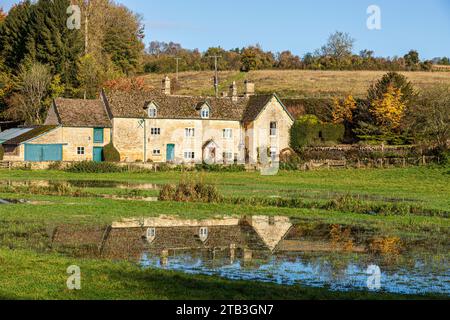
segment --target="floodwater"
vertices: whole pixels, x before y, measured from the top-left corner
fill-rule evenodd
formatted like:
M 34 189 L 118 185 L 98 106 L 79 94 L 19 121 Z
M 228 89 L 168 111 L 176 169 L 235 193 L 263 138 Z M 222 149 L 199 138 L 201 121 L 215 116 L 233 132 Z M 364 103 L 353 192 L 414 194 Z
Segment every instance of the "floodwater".
M 83 188 L 111 188 L 126 189 L 149 190 L 159 190 L 159 185 L 151 183 L 127 182 L 120 181 L 98 180 L 2 180 L 0 182 L 0 186 L 5 186 L 18 187 L 25 186 L 48 187 L 54 185 L 61 184 L 66 185 L 70 187 Z
M 338 291 L 359 290 L 377 290 L 394 293 L 417 294 L 439 294 L 450 296 L 449 243 L 419 244 L 416 239 L 413 245 L 401 239 L 377 234 L 372 230 L 342 225 L 331 225 L 279 217 L 260 216 L 197 220 L 162 216 L 153 218 L 117 221 L 106 229 L 75 230 L 57 227 L 52 237 L 55 250 L 80 244 L 85 248 L 90 244 L 97 255 L 107 259 L 135 261 L 144 268 L 156 268 L 181 271 L 190 274 L 214 275 L 234 280 L 241 279 L 291 285 L 295 284 L 317 287 L 325 287 Z
M 19 199 L 1 199 L 0 197 L 0 205 L 11 204 L 15 204 L 28 203 L 28 201 L 27 200 Z

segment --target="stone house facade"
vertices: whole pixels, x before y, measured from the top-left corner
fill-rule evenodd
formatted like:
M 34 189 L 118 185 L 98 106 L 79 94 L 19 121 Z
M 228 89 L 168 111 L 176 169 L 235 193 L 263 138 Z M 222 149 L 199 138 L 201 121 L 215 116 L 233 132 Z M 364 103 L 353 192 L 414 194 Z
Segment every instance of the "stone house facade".
M 5 160 L 24 160 L 31 159 L 24 148 L 33 149 L 29 145 L 58 145 L 61 152 L 61 160 L 68 161 L 95 160 L 102 161 L 98 157 L 98 150 L 111 141 L 119 152 L 123 162 L 218 163 L 256 163 L 266 156 L 276 158 L 281 151 L 289 146 L 289 130 L 293 123 L 293 118 L 276 94 L 262 95 L 254 95 L 254 84 L 245 82 L 245 94 L 238 96 L 235 82 L 230 87 L 230 94 L 220 98 L 208 97 L 179 96 L 170 94 L 170 80 L 166 77 L 163 81 L 162 90 L 147 90 L 126 92 L 114 90 L 102 91 L 98 100 L 56 99 L 48 113 L 45 126 L 48 130 L 38 136 L 29 133 L 27 137 L 16 137 L 16 141 L 7 141 L 3 144 L 19 150 L 14 159 L 10 151 L 5 154 Z M 95 139 L 98 134 L 102 136 L 101 140 Z M 39 158 L 31 157 L 36 162 Z

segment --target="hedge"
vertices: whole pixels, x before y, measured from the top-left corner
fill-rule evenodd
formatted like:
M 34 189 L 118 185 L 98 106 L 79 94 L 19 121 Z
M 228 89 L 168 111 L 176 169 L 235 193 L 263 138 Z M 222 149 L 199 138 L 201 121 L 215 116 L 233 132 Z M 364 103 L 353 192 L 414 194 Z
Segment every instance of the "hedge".
M 336 144 L 342 142 L 345 131 L 344 125 L 340 124 L 335 124 L 323 123 L 314 115 L 306 115 L 301 117 L 296 121 L 291 128 L 290 134 L 291 148 L 297 151 L 306 146 L 313 146 L 325 144 L 327 142 Z
M 112 142 L 111 142 L 103 148 L 103 152 L 104 160 L 107 162 L 120 162 L 120 154 L 116 148 L 114 146 Z
M 3 160 L 4 154 L 4 149 L 2 145 L 0 143 L 0 161 Z

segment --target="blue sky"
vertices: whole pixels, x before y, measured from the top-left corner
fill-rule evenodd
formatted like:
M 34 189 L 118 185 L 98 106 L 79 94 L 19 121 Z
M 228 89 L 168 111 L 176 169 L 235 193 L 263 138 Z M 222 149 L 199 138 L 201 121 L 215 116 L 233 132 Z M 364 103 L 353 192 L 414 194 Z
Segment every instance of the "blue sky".
M 354 52 L 358 52 L 363 49 L 372 49 L 377 56 L 387 56 L 402 55 L 411 49 L 417 49 L 423 58 L 428 59 L 438 56 L 450 56 L 450 0 L 295 0 L 233 0 L 223 1 L 201 0 L 117 0 L 141 15 L 145 24 L 146 44 L 153 40 L 178 42 L 187 48 L 197 48 L 204 50 L 211 46 L 220 46 L 227 49 L 258 43 L 266 50 L 277 52 L 288 49 L 297 54 L 302 55 L 308 52 L 312 52 L 324 44 L 329 34 L 337 30 L 347 32 L 356 40 Z M 369 5 L 378 5 L 381 10 L 381 30 L 369 30 L 366 26 L 367 15 L 366 10 Z M 17 0 L 0 0 L 2 5 L 7 9 Z

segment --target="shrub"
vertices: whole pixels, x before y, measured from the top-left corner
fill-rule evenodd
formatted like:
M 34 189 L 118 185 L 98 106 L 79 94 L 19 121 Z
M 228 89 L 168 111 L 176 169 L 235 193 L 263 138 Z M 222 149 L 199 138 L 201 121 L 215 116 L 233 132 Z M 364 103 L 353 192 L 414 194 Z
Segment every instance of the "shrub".
M 164 201 L 170 201 L 193 202 L 221 202 L 221 197 L 217 189 L 214 185 L 207 184 L 200 182 L 180 182 L 177 186 L 169 184 L 163 185 L 160 191 L 159 200 Z
M 62 166 L 62 162 L 60 161 L 55 161 L 57 162 L 53 162 L 48 165 L 48 170 L 61 170 Z
M 4 154 L 4 149 L 2 145 L 0 143 L 0 161 L 3 160 Z
M 73 164 L 64 170 L 68 172 L 83 173 L 109 173 L 122 172 L 127 170 L 113 163 L 105 162 L 81 161 L 83 162 L 78 162 Z
M 328 123 L 322 125 L 322 140 L 324 141 L 337 143 L 342 142 L 345 132 L 345 128 L 343 124 L 336 124 Z
M 305 115 L 295 122 L 291 128 L 290 134 L 291 138 L 290 142 L 293 149 L 299 151 L 306 146 L 322 145 L 328 142 L 337 143 L 343 140 L 345 129 L 344 125 L 340 124 L 336 124 L 322 123 L 315 115 Z
M 112 142 L 111 142 L 103 148 L 103 152 L 104 158 L 106 162 L 120 162 L 120 154 L 116 148 L 114 146 Z
M 235 164 L 229 165 L 211 164 L 201 163 L 203 164 L 199 164 L 195 165 L 195 169 L 198 171 L 215 172 L 241 172 L 245 171 L 245 165 L 241 165 Z

